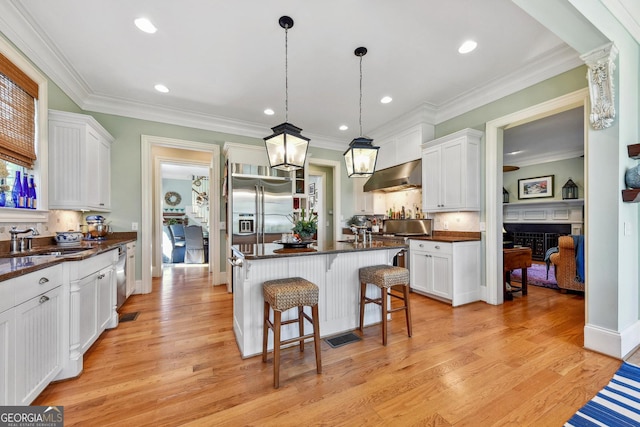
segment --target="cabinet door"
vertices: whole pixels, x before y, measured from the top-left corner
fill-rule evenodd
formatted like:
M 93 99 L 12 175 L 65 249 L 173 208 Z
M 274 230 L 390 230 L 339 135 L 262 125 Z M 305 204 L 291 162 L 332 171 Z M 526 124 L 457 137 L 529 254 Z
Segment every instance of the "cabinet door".
M 77 290 L 72 289 L 72 313 L 77 313 L 78 317 L 77 322 L 72 320 L 71 324 L 77 326 L 77 334 L 72 334 L 72 347 L 77 347 L 80 354 L 84 353 L 96 339 L 98 335 L 97 320 L 98 313 L 97 308 L 97 292 L 98 274 L 96 273 L 79 280 Z
M 111 189 L 110 185 L 111 155 L 111 148 L 109 143 L 103 139 L 101 137 L 98 142 L 99 174 L 99 178 L 98 182 L 99 188 L 99 200 L 97 200 L 97 208 L 107 210 L 111 209 L 110 201 Z
M 452 295 L 452 285 L 451 268 L 452 264 L 450 255 L 434 254 L 429 254 L 429 272 L 428 279 L 430 283 L 428 285 L 430 293 L 439 297 L 447 299 L 451 299 Z
M 127 299 L 135 290 L 136 272 L 136 243 L 128 243 L 127 246 L 126 274 L 126 295 Z
M 97 332 L 98 334 L 105 330 L 111 319 L 116 303 L 116 294 L 113 270 L 113 266 L 99 271 L 97 278 L 97 308 L 98 312 L 97 327 Z
M 8 406 L 14 404 L 14 397 L 15 381 L 14 377 L 15 371 L 15 335 L 14 308 L 0 312 L 0 406 Z
M 441 209 L 440 195 L 441 187 L 441 152 L 440 147 L 436 147 L 423 152 L 422 161 L 422 165 L 423 183 L 422 187 L 423 207 L 423 211 L 428 212 L 433 211 L 437 211 Z
M 441 207 L 445 209 L 452 209 L 464 207 L 462 187 L 465 184 L 463 180 L 463 168 L 465 164 L 463 156 L 463 147 L 461 141 L 457 141 L 442 145 L 441 156 L 442 173 L 441 176 Z
M 426 252 L 414 250 L 410 250 L 410 287 L 415 290 L 426 293 L 429 293 L 428 281 L 429 283 L 429 260 L 428 255 Z
M 16 307 L 15 311 L 16 333 L 16 361 L 15 379 L 16 385 L 16 405 L 29 405 L 57 374 L 61 371 L 62 315 L 62 306 L 61 287 L 56 287 L 48 292 L 32 299 Z
M 368 215 L 374 215 L 373 202 L 373 192 L 364 192 L 363 187 L 368 178 L 353 178 L 354 191 L 355 199 L 355 210 L 357 214 Z
M 84 166 L 86 155 L 86 147 L 84 143 L 84 128 L 77 125 L 71 125 L 55 121 L 51 121 L 49 125 L 49 207 L 56 209 L 74 208 L 86 206 L 85 196 L 87 184 L 87 180 L 84 173 Z

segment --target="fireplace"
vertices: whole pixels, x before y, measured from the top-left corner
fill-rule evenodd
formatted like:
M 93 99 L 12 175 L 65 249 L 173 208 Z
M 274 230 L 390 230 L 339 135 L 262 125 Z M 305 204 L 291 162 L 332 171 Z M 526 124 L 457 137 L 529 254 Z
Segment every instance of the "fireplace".
M 547 250 L 558 245 L 558 236 L 571 234 L 572 230 L 571 224 L 551 224 L 505 223 L 504 228 L 507 232 L 504 237 L 504 241 L 511 241 L 514 245 L 518 245 L 532 248 L 532 259 L 540 261 L 543 261 Z

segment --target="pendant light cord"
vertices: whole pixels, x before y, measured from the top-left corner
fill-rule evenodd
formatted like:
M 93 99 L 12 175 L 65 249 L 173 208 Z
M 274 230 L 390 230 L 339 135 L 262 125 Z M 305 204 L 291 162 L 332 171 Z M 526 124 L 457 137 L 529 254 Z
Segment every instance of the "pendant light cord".
M 359 108 L 359 118 L 360 136 L 363 136 L 362 129 L 362 82 L 363 78 L 362 69 L 362 59 L 363 55 L 360 55 L 360 87 Z
M 288 26 L 285 26 L 285 122 L 288 122 Z

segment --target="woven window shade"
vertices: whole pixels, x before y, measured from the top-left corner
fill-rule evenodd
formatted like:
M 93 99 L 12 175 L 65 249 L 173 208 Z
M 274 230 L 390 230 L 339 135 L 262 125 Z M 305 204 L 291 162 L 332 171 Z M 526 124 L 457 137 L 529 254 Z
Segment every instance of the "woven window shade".
M 5 57 L 0 54 L 0 158 L 32 170 L 36 157 L 35 146 L 36 120 L 36 104 L 38 89 L 38 85 Z

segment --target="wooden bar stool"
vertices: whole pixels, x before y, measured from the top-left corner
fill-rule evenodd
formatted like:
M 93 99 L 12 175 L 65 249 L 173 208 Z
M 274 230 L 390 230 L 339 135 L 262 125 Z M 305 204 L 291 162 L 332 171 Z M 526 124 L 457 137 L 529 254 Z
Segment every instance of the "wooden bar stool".
M 263 346 L 262 358 L 263 362 L 267 362 L 268 329 L 272 330 L 274 334 L 274 388 L 279 388 L 279 371 L 281 346 L 298 341 L 300 345 L 300 352 L 304 352 L 304 340 L 313 337 L 314 339 L 317 370 L 318 374 L 322 372 L 320 349 L 320 341 L 318 307 L 319 290 L 316 285 L 300 277 L 294 277 L 263 282 L 264 308 Z M 281 341 L 281 326 L 292 323 L 299 323 L 299 337 Z M 294 307 L 298 307 L 298 318 L 285 321 L 281 321 L 281 313 Z M 304 335 L 304 319 L 308 320 L 313 325 L 313 333 Z M 312 310 L 312 318 L 304 311 L 304 306 L 310 306 Z M 270 309 L 274 310 L 274 322 L 270 321 Z
M 411 337 L 412 333 L 409 292 L 409 272 L 406 268 L 386 265 L 377 265 L 359 269 L 359 278 L 361 283 L 360 298 L 360 313 L 359 330 L 363 332 L 364 315 L 365 305 L 368 303 L 374 303 L 382 306 L 382 339 L 383 345 L 387 346 L 387 314 L 401 310 L 405 310 L 408 336 Z M 368 283 L 373 284 L 380 288 L 381 292 L 380 298 L 370 298 L 366 297 L 366 287 Z M 399 299 L 403 300 L 405 305 L 391 309 L 387 308 L 387 295 Z M 402 295 L 392 292 L 394 287 L 402 287 Z

